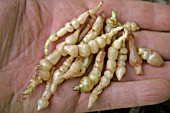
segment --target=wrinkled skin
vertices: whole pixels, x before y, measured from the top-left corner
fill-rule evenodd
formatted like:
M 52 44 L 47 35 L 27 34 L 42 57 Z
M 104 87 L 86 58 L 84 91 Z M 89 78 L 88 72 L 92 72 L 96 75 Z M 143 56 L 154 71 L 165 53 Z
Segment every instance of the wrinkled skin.
M 44 57 L 43 48 L 44 50 L 44 44 L 48 36 L 52 33 L 56 32 L 65 22 L 69 21 L 84 11 L 96 5 L 99 1 L 95 0 L 90 1 L 70 0 L 36 0 L 38 1 L 30 0 L 1 0 L 0 3 L 0 66 L 0 113 L 36 113 L 36 101 L 40 96 L 44 88 L 44 84 L 36 88 L 33 93 L 27 96 L 23 96 L 21 93 L 26 87 L 33 73 L 34 68 L 38 63 L 40 59 Z M 163 66 L 158 68 L 144 64 L 144 74 L 140 76 L 135 75 L 134 70 L 128 64 L 128 70 L 127 74 L 122 80 L 126 82 L 112 82 L 110 86 L 104 90 L 95 104 L 89 111 L 112 109 L 155 104 L 163 102 L 170 98 L 170 43 L 170 18 L 169 14 L 170 10 L 170 6 L 138 1 L 120 0 L 111 0 L 113 1 L 106 0 L 102 8 L 108 17 L 111 13 L 111 9 L 115 9 L 118 15 L 118 19 L 122 22 L 128 21 L 136 21 L 142 30 L 136 33 L 135 34 L 138 48 L 140 46 L 148 47 L 157 51 L 163 56 L 164 60 L 166 60 Z M 50 101 L 50 107 L 49 107 L 39 113 L 60 113 L 85 112 L 89 95 L 89 93 L 83 93 L 81 94 L 72 90 L 73 86 L 77 85 L 80 79 L 71 79 L 62 84 Z M 56 43 L 53 43 L 50 47 L 50 51 L 55 48 Z

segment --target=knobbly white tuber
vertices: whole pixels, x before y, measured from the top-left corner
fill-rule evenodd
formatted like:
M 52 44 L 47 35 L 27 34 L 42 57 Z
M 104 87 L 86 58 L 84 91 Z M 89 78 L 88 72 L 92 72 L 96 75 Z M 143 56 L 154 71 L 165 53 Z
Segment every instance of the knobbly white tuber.
M 23 94 L 27 94 L 31 93 L 36 86 L 40 84 L 44 81 L 47 81 L 50 77 L 50 73 L 51 69 L 53 66 L 53 65 L 57 64 L 57 63 L 61 57 L 61 56 L 65 56 L 68 54 L 63 50 L 63 46 L 68 43 L 71 44 L 69 43 L 73 44 L 77 44 L 76 43 L 80 34 L 80 32 L 83 28 L 83 26 L 78 29 L 72 34 L 70 36 L 66 37 L 65 41 L 60 43 L 60 44 L 57 45 L 56 50 L 55 50 L 47 56 L 44 58 L 40 60 L 40 65 L 39 65 L 35 68 L 33 76 L 31 80 L 30 79 L 30 83 L 27 88 L 23 93 Z
M 59 69 L 56 70 L 53 75 L 52 83 L 50 88 L 50 92 L 53 94 L 54 94 L 57 88 L 57 86 L 61 84 L 64 80 L 63 78 L 62 80 L 62 77 L 69 69 L 71 65 L 74 60 L 74 58 L 72 57 L 68 57 L 70 58 L 67 58 L 59 68 Z
M 154 51 L 149 50 L 151 49 L 145 48 L 139 48 L 138 53 L 142 58 L 143 59 L 147 61 L 147 63 L 153 66 L 161 66 L 163 64 L 163 60 L 159 53 L 158 53 Z
M 48 101 L 51 96 L 50 88 L 52 80 L 52 76 L 49 77 L 51 78 L 46 82 L 46 86 L 44 91 L 41 97 L 41 98 L 38 99 L 37 104 L 38 104 L 37 111 L 39 111 L 46 108 L 49 104 L 49 101 Z M 53 68 L 51 72 L 51 75 L 53 75 L 54 69 L 56 68 Z
M 125 27 L 130 31 L 132 32 L 140 30 L 139 29 L 139 28 L 135 22 L 127 22 L 122 26 Z
M 119 81 L 121 81 L 121 80 L 123 76 L 126 72 L 126 66 L 125 68 L 126 64 L 125 62 L 127 59 L 127 50 L 125 46 L 124 41 L 121 48 L 120 48 L 117 62 L 116 75 Z
M 106 24 L 104 28 L 106 33 L 110 32 L 112 29 L 118 26 L 118 22 L 116 18 L 116 15 L 115 11 L 112 10 L 112 16 L 111 17 L 106 19 Z
M 112 16 L 106 20 L 103 12 L 96 15 L 96 13 L 100 8 L 104 2 L 100 2 L 97 6 L 81 14 L 76 18 L 74 18 L 71 22 L 67 22 L 58 32 L 51 35 L 46 41 L 44 50 L 46 57 L 40 60 L 39 65 L 35 68 L 34 73 L 27 88 L 22 94 L 27 94 L 31 93 L 36 86 L 46 81 L 46 86 L 44 91 L 41 96 L 38 100 L 37 104 L 38 104 L 37 110 L 39 111 L 49 106 L 49 101 L 50 97 L 54 94 L 60 84 L 64 82 L 65 80 L 76 77 L 81 77 L 83 78 L 80 81 L 79 85 L 75 86 L 73 89 L 77 91 L 90 91 L 93 89 L 88 102 L 88 109 L 92 106 L 97 99 L 102 90 L 110 84 L 111 80 L 115 74 L 120 82 L 126 71 L 126 62 L 128 51 L 125 45 L 128 38 L 129 52 L 129 61 L 130 65 L 134 67 L 137 74 L 142 74 L 142 59 L 146 60 L 148 64 L 155 66 L 162 66 L 163 60 L 158 53 L 147 48 L 139 48 L 138 52 L 135 44 L 133 32 L 139 30 L 139 28 L 135 22 L 127 22 L 124 24 L 119 23 L 116 18 L 116 13 L 112 10 Z M 73 32 L 72 34 L 66 37 L 64 41 L 58 44 L 53 52 L 48 55 L 48 47 L 51 42 L 56 41 L 61 37 L 69 32 Z M 54 72 L 54 67 L 63 56 L 68 56 L 61 66 L 56 70 Z M 93 67 L 91 71 L 87 76 L 82 77 L 88 69 L 93 61 L 94 54 L 97 54 L 95 60 Z M 103 69 L 105 54 L 104 50 L 107 50 L 107 58 L 106 67 L 104 71 Z M 119 31 L 123 31 L 123 35 L 117 38 Z M 101 76 L 102 71 L 105 73 Z M 105 20 L 106 25 L 103 24 Z M 102 31 L 105 29 L 105 32 Z
M 84 37 L 91 29 L 93 25 L 96 20 L 96 16 L 94 16 L 96 15 L 92 16 L 92 18 L 90 18 L 88 22 L 81 32 L 77 42 L 81 42 Z
M 103 28 L 104 24 L 104 18 L 105 20 L 104 15 L 103 13 L 99 15 L 98 16 L 92 27 L 92 28 L 83 39 L 81 43 L 87 43 L 91 40 L 92 40 L 98 36 L 100 33 L 101 35 L 101 32 Z
M 52 95 L 56 91 L 57 85 L 61 84 L 63 81 L 63 79 L 61 79 L 63 74 L 68 70 L 71 64 L 74 60 L 74 58 L 72 57 L 70 57 L 66 59 L 60 67 L 60 68 L 56 70 L 53 74 L 53 75 L 50 80 L 47 81 L 46 88 L 42 95 L 43 96 L 39 99 L 38 100 L 37 104 L 38 104 L 37 110 L 39 111 L 46 108 L 46 106 L 47 108 L 49 104 L 49 100 Z
M 53 77 L 52 82 L 48 83 L 48 80 L 47 83 L 46 87 L 48 87 L 48 89 L 46 88 L 41 98 L 39 99 L 37 103 L 38 105 L 37 109 L 38 111 L 45 108 L 49 105 L 49 100 L 51 96 L 51 94 L 54 94 L 57 88 L 57 86 L 58 86 L 66 79 L 62 77 L 69 69 L 72 64 L 72 63 L 74 60 L 74 58 L 72 57 L 70 57 L 66 59 L 67 60 L 63 62 L 62 66 L 60 66 L 60 68 L 55 71 Z M 81 30 L 87 27 L 87 25 L 90 27 L 92 23 L 93 23 L 95 19 L 93 18 L 94 19 L 90 19 L 88 24 L 84 27 L 83 26 L 75 31 L 73 34 L 67 37 L 66 36 L 65 42 L 60 43 L 57 48 L 58 51 L 61 52 L 63 52 L 63 48 L 62 48 L 64 44 L 73 44 L 77 43 L 79 36 Z M 83 62 L 84 66 L 89 66 L 92 60 L 92 54 L 90 57 L 84 58 Z M 44 94 L 48 94 L 48 97 L 46 98 L 44 98 Z M 81 34 L 82 38 L 85 34 Z M 64 54 L 62 53 L 63 55 L 64 56 L 65 56 L 65 52 Z M 48 55 L 47 57 L 49 57 Z M 50 84 L 50 88 L 49 86 Z
M 93 57 L 93 55 L 88 56 L 90 57 L 84 57 L 78 56 L 75 61 L 76 62 L 73 62 L 71 66 L 67 72 L 62 76 L 62 80 L 63 78 L 64 80 L 76 77 L 78 77 L 82 76 L 85 72 L 87 68 L 88 68 L 92 61 Z
M 91 40 L 87 43 L 81 43 L 77 45 L 65 45 L 63 46 L 64 50 L 63 52 L 65 52 L 70 55 L 74 57 L 77 57 L 78 55 L 82 57 L 88 57 L 91 53 L 96 54 L 99 50 L 100 49 L 104 48 L 107 45 L 105 44 L 110 44 L 111 42 L 110 40 L 112 37 L 113 36 L 123 29 L 123 27 L 116 27 L 116 28 L 111 30 L 110 32 L 97 37 L 95 39 Z M 127 34 L 125 31 L 126 34 L 117 41 L 121 42 L 119 41 L 126 39 L 126 37 L 123 37 Z
M 44 81 L 46 81 L 50 78 L 51 74 L 50 76 L 50 71 L 52 67 L 52 63 L 51 65 L 46 59 L 42 60 L 44 61 L 44 65 L 43 66 L 39 65 L 35 68 L 34 73 L 31 80 L 30 79 L 30 84 L 28 85 L 26 89 L 23 93 L 25 95 L 29 94 L 33 91 L 36 86 L 40 84 Z
M 104 74 L 101 78 L 99 83 L 92 92 L 89 98 L 88 105 L 87 109 L 88 107 L 88 109 L 94 104 L 98 97 L 98 96 L 102 91 L 102 90 L 110 84 L 110 81 L 113 77 L 114 73 L 116 70 L 116 63 L 115 59 L 116 60 L 118 56 L 118 49 L 114 48 L 114 45 L 113 45 L 109 47 L 108 52 L 108 56 L 107 54 L 108 59 L 106 65 L 106 71 L 105 69 Z
M 106 66 L 106 69 L 103 76 L 101 78 L 99 83 L 92 92 L 92 94 L 90 95 L 87 108 L 89 109 L 95 102 L 97 100 L 98 96 L 102 91 L 102 90 L 110 84 L 110 81 L 113 77 L 115 71 L 116 71 L 116 75 L 120 81 L 122 77 L 125 72 L 125 71 L 121 69 L 124 69 L 125 63 L 125 62 L 127 58 L 126 53 L 127 55 L 127 49 L 123 46 L 125 46 L 125 41 L 127 37 L 128 33 L 128 31 L 125 27 L 123 35 L 114 41 L 111 46 L 110 46 L 108 50 L 108 54 L 107 56 L 108 58 Z M 118 64 L 116 64 L 116 60 L 118 59 Z M 118 68 L 118 69 L 116 68 L 117 66 Z
M 112 56 L 109 56 L 111 55 L 114 56 L 115 59 L 117 59 L 118 52 L 119 50 L 122 46 L 123 45 L 124 47 L 125 43 L 124 45 L 126 39 L 127 39 L 128 34 L 128 30 L 125 28 L 124 27 L 124 31 L 122 36 L 115 40 L 112 44 L 112 48 L 109 48 L 108 52 L 109 51 L 110 51 L 110 55 L 109 55 L 108 54 L 108 58 Z M 116 75 L 119 81 L 120 80 L 121 80 L 122 77 L 126 70 L 124 66 L 122 66 L 119 64 L 116 70 Z M 125 61 L 127 57 L 126 55 L 119 55 L 118 61 L 121 62 L 121 61 Z M 111 52 L 112 51 L 114 52 Z
M 48 56 L 48 47 L 51 42 L 56 41 L 61 37 L 65 35 L 66 34 L 68 33 L 66 32 L 72 32 L 75 30 L 73 29 L 78 29 L 80 26 L 84 24 L 89 16 L 93 16 L 100 8 L 102 6 L 103 2 L 100 2 L 97 6 L 81 14 L 76 18 L 71 21 L 72 22 L 67 22 L 64 27 L 61 28 L 56 34 L 52 34 L 47 40 L 45 44 L 44 51 L 45 55 Z
M 101 51 L 97 54 L 95 61 L 95 63 L 92 70 L 89 74 L 88 76 L 84 76 L 80 81 L 80 84 L 79 85 L 74 87 L 74 89 L 73 87 L 74 91 L 82 91 L 80 92 L 85 91 L 90 91 L 99 81 L 101 76 L 101 72 L 103 68 L 104 60 L 105 56 L 105 52 Z

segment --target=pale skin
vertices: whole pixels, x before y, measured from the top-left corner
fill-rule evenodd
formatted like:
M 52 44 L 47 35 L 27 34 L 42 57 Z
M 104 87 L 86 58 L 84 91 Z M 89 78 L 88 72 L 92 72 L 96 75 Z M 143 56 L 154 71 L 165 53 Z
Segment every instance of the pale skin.
M 0 59 L 0 98 L 1 102 L 0 107 L 0 112 L 6 113 L 23 112 L 27 113 L 36 112 L 37 99 L 40 97 L 44 88 L 44 84 L 38 87 L 29 95 L 23 96 L 22 92 L 26 87 L 33 73 L 34 67 L 38 65 L 40 59 L 44 57 L 44 52 L 43 52 L 45 41 L 49 35 L 55 32 L 67 22 L 74 18 L 79 14 L 96 5 L 98 1 L 96 0 L 90 1 L 92 2 L 75 0 L 71 1 L 60 0 L 42 1 L 32 1 L 30 0 L 25 2 L 17 0 L 13 1 L 0 1 L 0 8 L 0 52 L 1 50 Z M 142 30 L 138 32 L 134 33 L 136 37 L 137 47 L 141 46 L 150 48 L 160 53 L 164 60 L 166 60 L 162 67 L 154 67 L 144 64 L 143 71 L 143 75 L 137 76 L 134 71 L 134 69 L 127 64 L 127 74 L 123 77 L 122 82 L 119 82 L 115 79 L 102 93 L 94 105 L 88 111 L 104 110 L 109 109 L 122 108 L 155 104 L 163 102 L 170 98 L 170 75 L 169 77 L 170 69 L 170 48 L 169 44 L 170 40 L 170 18 L 169 14 L 170 10 L 170 6 L 169 6 L 138 1 L 120 0 L 119 1 L 115 0 L 109 1 L 110 0 L 105 0 L 102 9 L 108 18 L 111 14 L 111 9 L 116 10 L 118 19 L 120 22 L 135 21 Z M 50 106 L 46 109 L 41 111 L 40 113 L 51 112 L 63 113 L 72 112 L 85 112 L 87 106 L 89 95 L 91 93 L 79 93 L 72 90 L 73 86 L 77 85 L 80 79 L 71 79 L 66 81 L 59 87 L 57 91 L 51 99 Z M 50 51 L 55 48 L 56 43 L 52 43 L 50 47 Z M 56 67 L 59 67 L 64 59 L 61 59 Z M 60 41 L 65 38 L 60 38 L 59 41 Z

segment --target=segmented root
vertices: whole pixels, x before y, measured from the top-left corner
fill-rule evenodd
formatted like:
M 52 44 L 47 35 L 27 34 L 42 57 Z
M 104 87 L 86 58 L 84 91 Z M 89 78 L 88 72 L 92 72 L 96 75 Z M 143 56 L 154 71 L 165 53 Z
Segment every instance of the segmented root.
M 117 27 L 119 23 L 116 18 L 116 14 L 114 10 L 112 10 L 112 16 L 111 17 L 106 19 L 106 23 L 105 28 L 104 28 L 106 33 L 110 32 L 113 28 Z
M 65 39 L 66 44 L 70 45 L 68 44 L 72 45 L 70 44 L 76 44 L 78 42 L 79 36 L 82 30 L 84 29 L 85 25 L 82 26 L 78 29 L 71 35 L 65 38 Z
M 116 60 L 118 56 L 118 49 L 115 49 L 114 47 L 114 43 L 113 45 L 109 47 L 108 52 L 108 56 L 107 54 L 108 59 L 106 65 L 106 71 L 105 69 L 104 74 L 101 78 L 99 83 L 94 89 L 91 94 L 89 98 L 87 109 L 91 108 L 97 99 L 99 94 L 103 91 L 102 90 L 110 84 L 110 81 L 113 77 L 114 73 L 116 70 L 116 63 L 115 59 Z
M 127 50 L 125 46 L 125 42 L 123 42 L 122 47 L 120 49 L 118 55 L 119 53 L 117 63 L 116 74 L 116 75 L 119 81 L 121 81 L 123 76 L 126 72 L 126 63 L 125 63 L 127 59 Z
M 78 29 L 80 26 L 84 24 L 89 16 L 93 16 L 100 8 L 102 6 L 103 2 L 100 2 L 97 6 L 81 14 L 76 18 L 71 21 L 72 22 L 67 22 L 64 27 L 61 28 L 56 34 L 52 34 L 47 40 L 45 44 L 44 51 L 45 55 L 48 56 L 48 47 L 51 42 L 56 41 L 61 37 L 68 33 L 68 32 L 72 32 L 75 30 L 73 29 Z
M 57 86 L 58 86 L 65 80 L 62 78 L 64 74 L 68 71 L 71 65 L 74 60 L 74 58 L 72 57 L 70 57 L 66 59 L 67 60 L 63 62 L 63 64 L 58 68 L 60 69 L 58 69 L 54 72 L 51 86 L 50 91 L 53 95 L 54 94 L 57 88 Z
M 139 28 L 135 22 L 126 22 L 123 26 L 129 30 L 127 31 L 135 32 L 133 31 L 138 31 L 139 29 Z
M 88 57 L 92 52 L 92 54 L 96 54 L 99 50 L 100 49 L 104 48 L 107 45 L 105 44 L 110 44 L 111 42 L 111 40 L 112 36 L 113 36 L 123 29 L 123 27 L 116 27 L 116 28 L 111 30 L 110 32 L 97 37 L 95 39 L 91 40 L 87 43 L 81 43 L 77 45 L 64 45 L 64 52 L 65 52 L 70 55 L 74 57 L 80 56 L 83 57 Z M 123 40 L 127 37 L 123 37 L 128 34 L 126 33 L 128 32 L 125 32 L 126 34 L 121 37 L 120 40 L 124 39 Z
M 48 92 L 48 97 L 46 98 L 43 97 L 38 100 L 38 105 L 37 109 L 38 111 L 45 108 L 49 105 L 49 100 L 51 96 L 51 94 L 54 94 L 57 88 L 57 86 L 61 84 L 66 78 L 63 78 L 63 76 L 69 69 L 71 65 L 74 60 L 73 56 L 66 59 L 66 60 L 60 68 L 54 72 L 53 78 L 50 89 L 46 89 L 43 94 L 47 94 Z M 77 42 L 80 32 L 81 31 L 83 27 L 82 27 L 78 29 L 71 35 L 69 36 L 64 40 L 66 41 L 61 43 L 57 46 L 57 50 L 61 53 L 64 57 L 66 53 L 63 54 L 62 52 L 63 50 L 63 45 L 66 44 L 75 44 Z M 85 66 L 89 66 L 92 60 L 92 57 L 86 57 L 88 58 L 84 58 L 83 62 L 82 62 L 85 67 L 86 69 L 87 67 Z M 86 71 L 84 71 L 79 74 L 82 74 Z M 93 22 L 91 21 L 88 23 L 91 24 L 90 22 Z
M 82 43 L 87 43 L 91 40 L 95 39 L 100 33 L 101 35 L 102 28 L 103 30 L 104 22 L 105 18 L 104 17 L 103 13 L 99 15 L 98 16 L 92 27 L 92 28 L 87 34 L 87 36 L 86 34 L 82 41 Z
M 43 82 L 43 80 L 46 81 L 49 79 L 50 75 L 49 69 L 48 71 L 45 67 L 44 67 L 40 65 L 39 65 L 35 68 L 34 73 L 31 80 L 30 79 L 30 84 L 28 85 L 26 89 L 23 93 L 25 95 L 32 93 L 32 92 L 36 86 L 37 86 Z
M 76 91 L 82 91 L 80 92 L 85 91 L 90 91 L 99 81 L 101 76 L 101 72 L 103 68 L 104 60 L 105 56 L 105 52 L 101 51 L 97 54 L 95 61 L 95 63 L 92 70 L 89 74 L 88 76 L 84 76 L 80 81 L 80 84 L 79 85 L 74 87 L 73 90 Z
M 78 56 L 75 61 L 76 62 L 73 62 L 69 70 L 64 74 L 62 78 L 66 80 L 67 79 L 74 78 L 75 77 L 79 77 L 83 75 L 88 67 L 91 63 L 93 58 L 93 55 L 88 56 L 90 57 L 82 57 Z
M 78 29 L 71 35 L 65 38 L 65 41 L 60 43 L 56 46 L 56 51 L 60 51 L 58 52 L 62 55 L 59 56 L 66 56 L 67 55 L 67 51 L 64 50 L 64 46 L 67 46 L 72 45 L 77 43 L 81 30 L 85 27 L 83 26 Z M 75 54 L 75 53 L 73 50 L 72 56 L 76 55 Z
M 52 75 L 53 75 L 47 82 L 46 87 L 43 93 L 41 98 L 39 100 L 38 98 L 37 105 L 38 103 L 37 111 L 39 111 L 46 108 L 46 106 L 47 108 L 49 104 L 49 100 L 52 95 L 56 90 L 58 85 L 60 85 L 64 80 L 62 79 L 62 75 L 67 71 L 74 60 L 74 58 L 72 57 L 70 57 L 66 59 L 67 60 L 63 62 L 62 66 L 53 73 L 52 71 Z
M 118 54 L 118 59 L 116 71 L 116 75 L 119 81 L 121 80 L 126 71 L 125 65 L 122 64 L 125 64 L 126 58 L 127 60 L 127 54 L 126 56 L 127 52 L 126 54 L 122 53 L 126 51 L 125 44 L 125 42 L 127 38 L 128 34 L 128 31 L 125 27 L 124 30 L 123 35 L 114 41 L 112 45 L 113 45 L 114 49 L 116 49 L 120 52 L 116 53 Z M 124 49 L 123 51 L 121 50 Z
M 54 93 L 56 90 L 58 85 L 60 85 L 65 79 L 69 79 L 67 78 L 63 78 L 63 76 L 68 70 L 72 63 L 74 58 L 73 57 L 69 57 L 63 64 L 59 69 L 54 72 L 53 79 L 50 89 L 50 94 L 48 98 L 44 99 L 40 98 L 42 99 L 39 99 L 38 103 L 40 104 L 37 109 L 38 110 L 40 110 L 46 108 L 48 106 L 50 97 L 51 97 L 51 94 L 55 94 Z M 65 42 L 60 43 L 56 48 L 57 49 L 56 51 L 58 50 L 59 53 L 61 53 L 60 58 L 62 54 L 62 56 L 66 56 L 67 52 L 66 54 L 63 50 L 63 46 L 66 44 L 73 44 L 77 43 L 79 35 L 80 35 L 80 31 L 81 31 L 83 27 L 82 27 L 78 29 L 73 33 L 73 34 L 67 37 L 66 36 Z M 92 60 L 92 56 L 91 58 L 92 54 L 90 57 L 84 58 L 83 63 L 84 67 L 87 68 L 86 66 L 89 66 Z M 86 72 L 85 71 L 83 71 L 79 74 L 82 74 Z M 48 55 L 47 57 L 49 57 Z M 81 75 L 77 75 L 79 76 Z
M 142 58 L 138 55 L 135 43 L 135 41 L 133 33 L 131 33 L 133 32 L 129 33 L 128 38 L 129 52 L 130 50 L 129 57 L 129 64 L 133 67 L 134 67 L 136 74 L 142 74 L 143 70 L 142 72 Z
M 79 38 L 77 42 L 80 43 L 86 34 L 89 32 L 93 25 L 96 20 L 97 17 L 94 15 L 93 17 L 92 15 L 92 19 L 91 17 L 88 22 L 81 32 Z
M 125 68 L 125 62 L 127 58 L 126 53 L 127 55 L 127 49 L 125 47 L 125 41 L 127 37 L 128 33 L 127 29 L 124 29 L 124 31 L 123 35 L 114 41 L 113 42 L 111 46 L 110 46 L 108 50 L 108 54 L 107 56 L 108 58 L 106 66 L 106 69 L 103 76 L 101 78 L 99 83 L 94 89 L 91 94 L 89 98 L 87 109 L 91 108 L 97 99 L 99 94 L 103 91 L 102 90 L 110 84 L 110 81 L 113 77 L 115 71 L 116 71 L 116 75 L 119 81 L 122 77 L 125 72 L 124 70 L 121 70 Z M 116 65 L 116 60 L 118 60 L 117 64 Z
M 62 55 L 58 52 L 60 51 L 54 50 L 50 55 L 45 58 L 40 60 L 40 65 L 38 65 L 34 72 L 32 79 L 31 78 L 30 83 L 27 88 L 23 93 L 24 94 L 28 94 L 32 92 L 36 86 L 41 85 L 39 84 L 43 83 L 43 81 L 47 81 L 50 77 L 50 75 L 51 77 L 50 72 L 54 64 L 55 65 L 57 63 L 61 56 Z
M 162 66 L 163 60 L 158 53 L 147 48 L 139 48 L 138 52 L 135 44 L 133 32 L 139 30 L 139 28 L 135 22 L 126 22 L 124 25 L 117 21 L 116 15 L 115 11 L 112 11 L 112 16 L 106 20 L 103 12 L 96 16 L 95 13 L 99 10 L 103 3 L 104 2 L 100 2 L 97 6 L 81 14 L 70 22 L 68 22 L 56 33 L 51 35 L 46 41 L 44 50 L 46 57 L 40 60 L 39 65 L 35 69 L 34 73 L 27 88 L 22 94 L 28 94 L 32 92 L 36 86 L 42 84 L 40 83 L 46 82 L 46 86 L 41 98 L 39 98 L 37 103 L 38 105 L 37 110 L 39 111 L 49 106 L 49 101 L 50 97 L 54 94 L 58 86 L 66 80 L 71 78 L 83 76 L 89 67 L 93 60 L 94 54 L 96 54 L 95 62 L 91 71 L 88 75 L 83 77 L 80 81 L 79 85 L 75 86 L 73 89 L 77 91 L 89 91 L 93 90 L 90 96 L 87 107 L 90 108 L 95 102 L 102 91 L 106 87 L 110 84 L 115 72 L 115 74 L 120 82 L 123 76 L 126 72 L 126 62 L 128 51 L 126 47 L 125 48 L 125 43 L 128 38 L 129 52 L 129 62 L 131 66 L 135 68 L 136 74 L 142 74 L 142 59 L 146 60 L 148 64 L 155 66 Z M 51 42 L 56 41 L 61 37 L 69 32 L 73 32 L 72 34 L 65 38 L 65 40 L 57 45 L 54 51 L 48 55 L 48 47 Z M 54 72 L 53 68 L 58 62 L 62 56 L 66 56 L 69 55 L 69 56 L 58 69 Z M 103 70 L 105 54 L 104 50 L 108 50 L 106 68 L 107 69 Z M 123 31 L 123 35 L 119 37 L 118 36 L 119 31 Z M 104 75 L 100 76 L 102 71 L 104 71 Z M 104 25 L 104 20 L 105 22 L 106 25 Z M 105 32 L 102 31 L 105 29 Z
M 44 91 L 41 97 L 41 98 L 38 99 L 37 103 L 38 107 L 37 105 L 37 111 L 39 111 L 46 108 L 47 106 L 48 108 L 49 102 L 50 101 L 48 101 L 51 96 L 50 88 L 52 80 L 52 76 L 50 78 L 51 79 L 48 79 L 47 83 L 46 81 L 46 86 Z M 51 72 L 51 75 L 52 75 L 53 75 L 55 68 L 53 68 Z
M 161 66 L 163 64 L 163 60 L 159 53 L 158 53 L 154 51 L 149 50 L 151 49 L 145 48 L 139 48 L 138 53 L 142 58 L 142 59 L 146 60 L 149 65 L 156 66 Z
M 100 49 L 104 48 L 106 45 L 107 44 L 108 44 L 112 41 L 110 41 L 112 36 L 116 34 L 124 28 L 122 27 L 118 27 L 112 30 L 108 33 L 102 35 L 88 42 L 87 44 L 85 43 L 80 44 L 76 45 L 66 45 L 66 42 L 61 42 L 61 43 L 57 45 L 56 50 L 55 50 L 48 56 L 44 59 L 43 58 L 40 62 L 40 66 L 41 65 L 45 67 L 49 70 L 52 68 L 52 65 L 55 65 L 61 57 L 62 56 L 66 56 L 68 54 L 72 56 L 73 57 L 77 57 L 79 55 L 82 57 L 86 57 L 90 56 L 91 53 L 96 54 L 99 50 Z M 77 34 L 76 32 L 75 34 Z M 75 39 L 77 39 L 76 37 Z
M 64 52 L 63 47 L 65 44 L 76 44 L 77 41 L 80 34 L 80 32 L 83 28 L 83 26 L 78 29 L 71 35 L 67 37 L 66 37 L 65 41 L 60 43 L 60 44 L 57 45 L 56 50 L 55 50 L 43 59 L 40 60 L 40 64 L 36 69 L 33 76 L 35 76 L 31 79 L 30 84 L 27 88 L 23 93 L 23 94 L 27 94 L 31 93 L 36 86 L 40 84 L 44 81 L 47 81 L 49 79 L 50 75 L 51 67 L 52 69 L 53 65 L 57 64 L 57 63 L 61 57 L 62 56 L 66 56 L 67 54 L 68 53 Z

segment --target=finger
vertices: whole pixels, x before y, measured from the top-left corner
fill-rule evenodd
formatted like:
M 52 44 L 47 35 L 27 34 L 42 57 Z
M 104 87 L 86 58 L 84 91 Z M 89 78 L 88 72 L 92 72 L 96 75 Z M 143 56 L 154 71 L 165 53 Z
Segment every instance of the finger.
M 169 99 L 170 95 L 170 84 L 168 81 L 161 79 L 153 79 L 151 80 L 138 81 L 128 82 L 115 82 L 111 84 L 110 85 L 110 86 L 103 91 L 94 105 L 89 111 L 105 110 L 110 109 L 124 108 L 131 107 L 147 105 L 157 104 Z M 81 112 L 85 110 L 87 105 L 88 97 L 89 99 L 89 94 L 85 93 L 82 93 L 78 104 L 77 111 L 77 112 Z
M 169 81 L 170 81 L 170 75 L 169 77 L 170 69 L 170 62 L 164 62 L 163 66 L 161 67 L 154 67 L 149 65 L 145 63 L 143 65 L 143 74 L 141 75 L 136 75 L 135 72 L 134 68 L 133 68 L 128 65 L 126 66 L 127 68 L 127 74 L 123 77 L 122 81 L 127 81 L 140 80 L 151 79 L 156 78 L 160 78 L 165 79 Z
M 120 1 L 115 0 L 109 1 L 111 0 L 105 0 L 103 6 L 101 10 L 105 11 L 106 15 L 107 16 L 111 16 L 111 10 L 114 9 L 117 13 L 118 20 L 120 20 L 120 22 L 133 21 L 137 22 L 137 24 L 141 27 L 139 28 L 146 29 L 163 31 L 170 31 L 170 21 L 169 23 L 170 18 L 169 13 L 170 15 L 170 7 L 167 5 L 155 3 L 146 2 L 142 1 L 136 1 L 118 0 Z M 88 6 L 91 7 L 95 5 L 96 4 L 96 0 L 94 0 L 90 2 L 87 1 Z
M 162 57 L 166 60 L 170 60 L 170 43 L 169 45 L 170 39 L 170 33 L 166 32 L 168 33 L 162 32 L 157 32 L 142 30 L 140 31 L 135 33 L 136 42 L 138 47 L 146 47 L 156 51 L 159 52 Z

